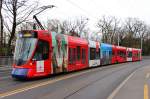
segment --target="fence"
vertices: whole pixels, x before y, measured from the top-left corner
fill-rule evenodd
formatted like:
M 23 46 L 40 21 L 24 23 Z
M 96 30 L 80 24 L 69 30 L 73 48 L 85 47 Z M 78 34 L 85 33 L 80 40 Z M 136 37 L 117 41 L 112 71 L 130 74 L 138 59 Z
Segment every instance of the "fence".
M 11 66 L 13 62 L 13 56 L 0 56 L 0 66 Z

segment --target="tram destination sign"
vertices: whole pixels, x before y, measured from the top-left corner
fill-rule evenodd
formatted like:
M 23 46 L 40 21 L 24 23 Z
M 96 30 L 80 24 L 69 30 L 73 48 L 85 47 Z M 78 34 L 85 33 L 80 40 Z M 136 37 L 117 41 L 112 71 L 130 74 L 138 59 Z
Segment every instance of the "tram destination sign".
M 18 37 L 21 38 L 37 38 L 37 32 L 35 31 L 21 31 L 18 33 Z

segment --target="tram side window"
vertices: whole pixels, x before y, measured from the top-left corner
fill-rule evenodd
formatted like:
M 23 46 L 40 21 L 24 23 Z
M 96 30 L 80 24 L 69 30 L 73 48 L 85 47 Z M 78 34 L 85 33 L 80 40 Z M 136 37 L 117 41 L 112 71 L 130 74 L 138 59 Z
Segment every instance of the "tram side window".
M 119 51 L 119 56 L 124 57 L 125 57 L 125 52 L 121 51 Z
M 123 58 L 126 58 L 126 52 L 123 51 L 122 54 Z
M 85 64 L 86 62 L 86 53 L 85 49 L 82 49 L 82 64 Z
M 79 46 L 77 46 L 77 60 L 79 61 L 81 57 L 80 55 L 81 55 L 80 51 L 81 47 Z
M 90 60 L 94 60 L 96 58 L 96 54 L 95 56 L 96 52 L 95 54 L 96 50 L 95 48 L 90 48 Z
M 75 64 L 76 58 L 76 53 L 74 52 L 76 52 L 75 48 L 69 48 L 69 64 Z
M 139 59 L 141 55 L 139 51 L 138 53 L 138 57 Z
M 131 50 L 128 54 L 128 57 L 132 57 L 132 53 Z
M 72 48 L 69 48 L 69 58 L 68 56 L 69 60 L 69 64 L 72 64 Z
M 107 51 L 102 51 L 102 58 L 105 58 L 103 59 L 107 58 Z
M 96 59 L 100 59 L 100 50 L 99 48 L 97 52 L 96 50 Z
M 44 60 L 48 59 L 49 57 L 49 43 L 48 42 L 43 40 L 39 40 L 37 46 L 33 59 L 37 61 Z
M 116 56 L 115 51 L 112 51 L 112 56 Z
M 120 50 L 119 52 L 119 56 L 122 56 L 122 52 Z
M 73 52 L 72 50 L 73 56 L 73 64 L 75 64 L 76 60 L 76 48 L 73 48 Z
M 109 51 L 109 58 L 112 57 L 112 51 Z

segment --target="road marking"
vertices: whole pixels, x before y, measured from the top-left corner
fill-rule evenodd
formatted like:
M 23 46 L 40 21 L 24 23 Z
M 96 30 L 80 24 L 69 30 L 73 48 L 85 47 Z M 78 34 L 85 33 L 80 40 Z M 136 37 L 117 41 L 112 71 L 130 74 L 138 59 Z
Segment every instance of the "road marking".
M 150 73 L 147 73 L 146 75 L 146 79 L 148 79 L 150 75 Z
M 144 86 L 144 99 L 149 99 L 148 92 L 148 85 L 146 83 Z
M 10 78 L 12 76 L 3 76 L 5 77 L 0 77 L 0 80 Z
M 125 84 L 135 73 L 138 69 L 136 70 L 127 77 L 115 90 L 109 95 L 107 99 L 113 99 L 119 91 Z
M 82 74 L 88 73 L 89 72 L 93 72 L 91 70 L 89 71 L 87 71 L 75 74 L 64 76 L 66 77 L 63 76 L 57 79 L 52 80 L 43 82 L 38 84 L 31 85 L 21 88 L 6 92 L 0 94 L 0 99 L 3 98 L 7 97 L 8 96 L 9 96 L 23 92 L 36 88 L 50 84 L 63 80 L 68 79 L 73 77 L 78 76 Z

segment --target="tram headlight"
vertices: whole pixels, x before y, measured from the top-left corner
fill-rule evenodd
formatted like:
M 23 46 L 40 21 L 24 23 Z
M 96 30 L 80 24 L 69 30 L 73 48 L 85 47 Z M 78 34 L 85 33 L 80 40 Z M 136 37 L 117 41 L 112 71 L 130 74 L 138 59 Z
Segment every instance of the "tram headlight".
M 23 36 L 23 34 L 19 34 L 19 37 L 22 38 Z

